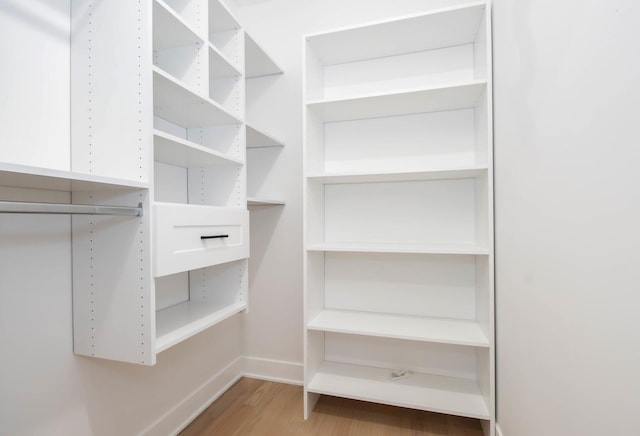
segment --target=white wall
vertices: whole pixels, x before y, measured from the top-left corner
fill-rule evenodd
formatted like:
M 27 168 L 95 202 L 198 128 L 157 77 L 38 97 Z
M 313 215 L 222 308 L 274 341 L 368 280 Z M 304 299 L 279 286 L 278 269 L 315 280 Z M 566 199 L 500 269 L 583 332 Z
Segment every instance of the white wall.
M 494 6 L 494 44 L 497 277 L 498 422 L 504 436 L 582 436 L 639 434 L 637 415 L 640 408 L 640 187 L 640 106 L 640 3 L 635 0 L 586 1 L 582 0 L 496 0 Z

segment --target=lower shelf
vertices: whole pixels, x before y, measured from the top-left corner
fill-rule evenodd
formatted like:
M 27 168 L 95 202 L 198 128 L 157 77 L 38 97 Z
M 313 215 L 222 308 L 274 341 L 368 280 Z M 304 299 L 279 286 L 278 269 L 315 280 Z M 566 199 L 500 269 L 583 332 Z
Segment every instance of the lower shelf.
M 253 197 L 249 197 L 248 196 L 247 201 L 248 206 L 278 206 L 285 205 L 285 202 L 280 200 L 268 199 Z
M 156 313 L 156 354 L 218 323 L 247 308 L 247 304 L 243 302 L 231 304 L 194 302 L 189 301 L 161 310 Z
M 309 392 L 423 410 L 487 420 L 490 420 L 490 413 L 486 403 L 475 381 L 470 380 L 424 374 L 414 374 L 406 378 L 394 381 L 390 379 L 391 370 L 387 369 L 325 361 L 308 383 L 307 390 Z

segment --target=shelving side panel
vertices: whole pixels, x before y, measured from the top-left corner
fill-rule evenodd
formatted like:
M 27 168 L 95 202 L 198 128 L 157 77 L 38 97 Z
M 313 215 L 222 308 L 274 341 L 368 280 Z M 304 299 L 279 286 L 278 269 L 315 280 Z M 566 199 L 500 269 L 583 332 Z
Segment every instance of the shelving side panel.
M 72 4 L 71 73 L 71 137 L 72 148 L 71 165 L 72 171 L 146 182 L 150 180 L 152 147 L 151 124 L 153 111 L 152 106 L 151 48 L 151 2 L 140 0 L 117 0 L 106 2 L 95 0 L 74 0 Z
M 329 172 L 386 171 L 407 171 L 431 168 L 475 165 L 477 159 L 475 150 L 474 109 L 462 109 L 450 111 L 423 113 L 402 116 L 324 123 L 324 157 L 317 151 L 317 157 L 324 161 L 324 171 Z
M 325 185 L 324 190 L 324 213 L 325 242 L 382 242 L 447 244 L 445 243 L 474 244 L 476 240 L 475 229 L 475 179 L 470 179 L 334 185 Z
M 461 255 L 428 255 L 357 253 L 325 253 L 325 305 L 327 309 L 349 310 L 380 313 L 472 320 L 476 320 L 476 257 Z
M 2 94 L 0 108 L 0 130 L 2 134 L 0 145 L 0 162 L 66 171 L 70 171 L 70 134 L 69 130 L 70 114 L 70 63 L 69 40 L 71 33 L 71 23 L 68 16 L 69 0 L 55 0 L 44 2 L 2 2 L 2 12 L 0 16 L 0 26 L 4 40 L 0 47 Z
M 139 190 L 127 193 L 106 191 L 73 193 L 73 202 L 81 204 L 104 204 L 120 206 L 135 206 L 142 202 L 145 214 L 141 217 L 90 216 L 78 215 L 72 217 L 74 353 L 83 355 L 147 365 L 155 365 L 155 295 L 152 274 L 151 254 L 150 203 L 148 190 Z

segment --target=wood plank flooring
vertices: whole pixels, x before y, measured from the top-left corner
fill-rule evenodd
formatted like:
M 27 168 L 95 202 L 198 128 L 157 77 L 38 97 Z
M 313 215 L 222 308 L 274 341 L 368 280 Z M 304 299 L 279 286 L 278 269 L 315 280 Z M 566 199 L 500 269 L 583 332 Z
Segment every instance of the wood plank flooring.
M 322 396 L 308 420 L 303 420 L 303 387 L 246 378 L 242 378 L 179 434 L 183 436 L 213 435 L 218 436 L 298 436 L 378 436 L 391 435 L 395 436 L 416 435 L 439 436 L 484 436 L 478 420 L 407 409 L 333 397 Z

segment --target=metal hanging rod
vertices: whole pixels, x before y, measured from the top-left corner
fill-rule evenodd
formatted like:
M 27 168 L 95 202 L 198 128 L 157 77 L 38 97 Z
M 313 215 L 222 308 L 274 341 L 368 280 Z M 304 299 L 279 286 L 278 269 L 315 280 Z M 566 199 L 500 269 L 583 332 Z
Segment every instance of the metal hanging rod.
M 41 214 L 69 214 L 92 215 L 140 216 L 143 215 L 142 203 L 135 207 L 110 206 L 100 205 L 69 204 L 47 203 L 11 202 L 4 201 L 0 201 L 0 213 L 18 213 Z

